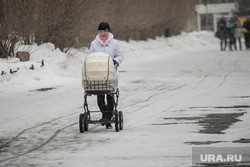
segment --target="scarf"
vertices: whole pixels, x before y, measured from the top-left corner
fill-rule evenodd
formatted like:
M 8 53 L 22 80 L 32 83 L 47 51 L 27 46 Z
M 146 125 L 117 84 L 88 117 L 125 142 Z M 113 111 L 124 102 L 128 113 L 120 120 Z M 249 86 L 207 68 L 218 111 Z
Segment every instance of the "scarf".
M 99 36 L 99 38 L 104 45 L 109 38 L 110 36 L 110 33 L 105 37 L 104 37 Z

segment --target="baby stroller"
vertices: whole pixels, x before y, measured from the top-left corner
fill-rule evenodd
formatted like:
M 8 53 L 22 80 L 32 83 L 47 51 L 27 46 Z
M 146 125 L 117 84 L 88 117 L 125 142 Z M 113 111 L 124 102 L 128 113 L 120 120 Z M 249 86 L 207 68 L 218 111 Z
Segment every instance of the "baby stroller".
M 113 60 L 108 54 L 100 52 L 96 52 L 87 56 L 84 61 L 82 72 L 82 85 L 84 89 L 84 113 L 81 113 L 79 117 L 79 127 L 80 133 L 84 133 L 84 132 L 89 130 L 89 124 L 99 124 L 106 125 L 106 129 L 108 124 L 115 123 L 115 131 L 118 132 L 123 129 L 123 115 L 122 111 L 117 110 L 119 94 L 118 86 L 118 82 L 116 69 L 114 65 Z M 100 111 L 90 111 L 89 109 L 87 100 L 88 96 L 97 95 L 104 95 L 106 94 L 112 95 L 114 100 L 114 107 L 113 111 L 106 111 L 108 112 L 112 112 L 112 116 L 111 120 L 95 120 L 91 118 L 91 113 L 96 112 L 102 112 Z

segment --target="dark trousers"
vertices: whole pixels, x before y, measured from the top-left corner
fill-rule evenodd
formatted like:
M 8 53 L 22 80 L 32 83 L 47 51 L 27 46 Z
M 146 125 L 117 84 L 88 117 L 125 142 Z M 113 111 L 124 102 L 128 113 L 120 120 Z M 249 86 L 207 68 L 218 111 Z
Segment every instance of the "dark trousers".
M 101 111 L 103 115 L 103 118 L 107 118 L 107 119 L 111 120 L 112 114 L 113 114 L 114 104 L 114 99 L 113 95 L 108 94 L 106 95 L 107 103 L 106 105 L 105 99 L 105 95 L 97 95 L 97 100 L 98 106 Z
M 221 51 L 225 51 L 227 46 L 227 40 L 225 39 L 226 40 L 221 40 L 220 44 L 221 48 Z
M 239 45 L 239 49 L 242 50 L 242 48 L 241 37 L 237 37 L 236 39 L 236 43 L 237 41 Z
M 229 49 L 232 50 L 233 48 L 232 48 L 233 46 L 236 51 L 237 50 L 236 45 L 236 38 L 235 38 L 233 33 L 230 33 L 229 36 Z

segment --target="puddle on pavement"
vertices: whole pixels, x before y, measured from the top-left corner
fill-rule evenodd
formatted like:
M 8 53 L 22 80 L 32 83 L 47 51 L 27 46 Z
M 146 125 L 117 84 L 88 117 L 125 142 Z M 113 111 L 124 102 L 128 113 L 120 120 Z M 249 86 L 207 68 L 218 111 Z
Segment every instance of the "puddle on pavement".
M 199 133 L 212 134 L 224 134 L 224 132 L 222 132 L 230 127 L 228 126 L 230 126 L 235 123 L 241 121 L 238 117 L 242 116 L 246 113 L 245 112 L 242 112 L 238 113 L 228 113 L 212 114 L 208 114 L 202 117 L 182 117 L 166 118 L 163 119 L 167 120 L 175 120 L 179 122 L 166 123 L 154 124 L 151 125 L 164 125 L 183 124 L 197 124 L 201 126 L 202 128 L 199 132 Z
M 232 96 L 234 97 L 229 97 L 232 98 L 250 98 L 250 96 Z
M 203 116 L 193 117 L 180 117 L 164 118 L 164 120 L 170 121 L 172 122 L 161 123 L 157 124 L 151 124 L 154 125 L 159 126 L 164 125 L 185 124 L 198 124 L 201 128 L 198 132 L 198 133 L 205 134 L 224 134 L 224 131 L 237 122 L 242 121 L 238 118 L 242 116 L 246 113 L 245 110 L 249 108 L 250 108 L 250 106 L 248 105 L 237 105 L 233 106 L 223 106 L 203 107 L 191 107 L 188 109 L 198 109 L 201 111 L 212 111 L 214 112 L 215 109 L 219 109 L 223 111 L 226 111 L 223 109 L 233 109 L 234 112 L 228 113 L 214 113 L 208 114 Z M 224 142 L 226 141 L 188 141 L 190 142 L 185 142 L 186 144 L 197 145 L 207 145 L 215 143 Z M 234 141 L 232 142 L 243 143 L 250 143 L 250 139 L 239 139 L 241 140 Z
M 195 123 L 191 121 L 198 121 L 196 120 L 200 119 L 204 117 L 175 117 L 171 118 L 163 118 L 166 120 L 175 120 L 179 122 L 164 123 L 160 123 L 150 124 L 153 125 L 167 125 L 182 124 L 193 124 Z
M 233 143 L 250 143 L 250 139 L 241 138 L 241 139 L 233 141 Z
M 241 121 L 241 120 L 237 118 L 244 115 L 244 112 L 240 112 L 242 113 L 231 113 L 215 114 L 211 114 L 205 115 L 207 116 L 200 120 L 199 119 L 197 123 L 203 127 L 204 128 L 200 130 L 199 133 L 212 134 L 224 134 L 224 132 L 222 132 L 230 127 L 228 126 L 230 126 L 235 123 Z
M 248 164 L 240 163 L 242 164 L 235 162 L 230 162 L 228 163 L 201 163 L 196 166 L 193 165 L 192 167 L 249 167 L 249 166 Z
M 47 88 L 43 88 L 32 90 L 30 91 L 33 92 L 42 92 L 49 91 L 57 88 L 53 87 L 49 87 Z
M 245 108 L 243 109 L 247 108 L 250 108 L 250 106 L 248 105 L 237 105 L 235 106 L 223 106 L 215 107 L 213 108 L 222 109 L 230 109 L 231 108 L 236 109 L 240 109 Z
M 250 108 L 250 106 L 248 105 L 237 105 L 233 106 L 223 106 L 209 107 L 204 106 L 206 107 L 191 107 L 188 109 L 214 109 L 212 108 L 217 109 L 241 109 Z
M 190 142 L 185 142 L 186 144 L 195 145 L 207 145 L 217 143 L 223 142 L 221 141 L 192 141 Z

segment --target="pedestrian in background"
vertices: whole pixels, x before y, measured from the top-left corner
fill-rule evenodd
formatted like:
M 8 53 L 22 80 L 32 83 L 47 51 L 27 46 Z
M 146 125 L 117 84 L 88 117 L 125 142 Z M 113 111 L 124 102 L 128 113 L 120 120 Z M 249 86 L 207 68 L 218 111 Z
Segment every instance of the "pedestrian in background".
M 217 36 L 220 40 L 220 45 L 221 51 L 225 51 L 227 46 L 227 39 L 228 37 L 226 23 L 226 19 L 225 17 L 221 17 L 217 24 L 219 26 L 217 26 L 218 28 L 216 34 L 216 38 Z
M 231 18 L 232 28 L 232 29 L 234 36 L 234 42 L 233 44 L 236 51 L 237 49 L 237 43 L 238 43 L 240 51 L 241 49 L 242 51 L 242 46 L 241 39 L 242 35 L 241 30 L 242 27 L 240 22 L 238 18 L 235 16 Z
M 233 50 L 232 47 L 234 46 L 235 51 L 236 49 L 235 42 L 234 29 L 233 24 L 231 18 L 226 21 L 226 25 L 227 33 L 229 41 L 229 50 Z
M 249 49 L 250 47 L 250 16 L 247 16 L 245 22 L 243 24 L 243 30 L 245 42 L 246 49 Z

